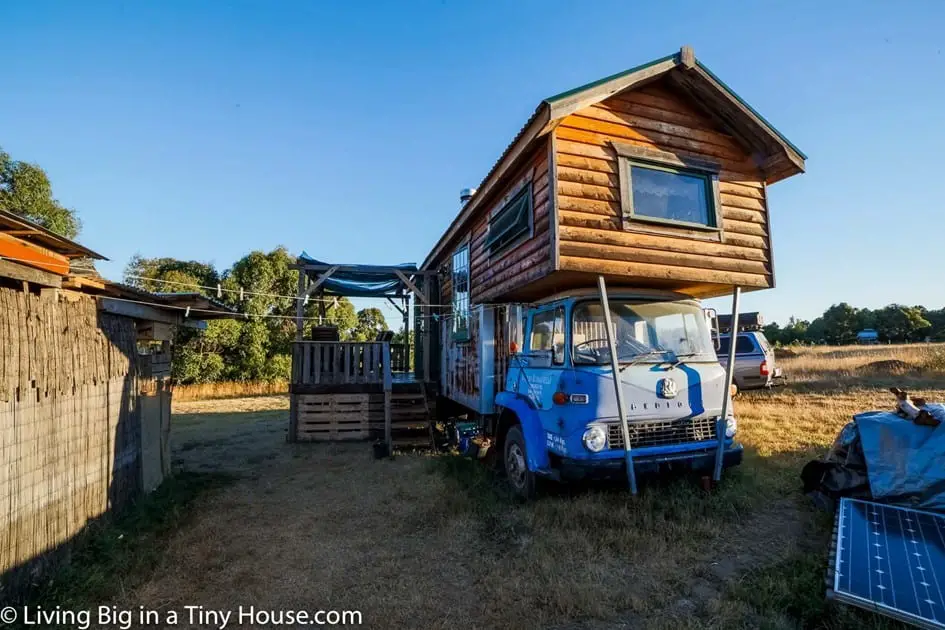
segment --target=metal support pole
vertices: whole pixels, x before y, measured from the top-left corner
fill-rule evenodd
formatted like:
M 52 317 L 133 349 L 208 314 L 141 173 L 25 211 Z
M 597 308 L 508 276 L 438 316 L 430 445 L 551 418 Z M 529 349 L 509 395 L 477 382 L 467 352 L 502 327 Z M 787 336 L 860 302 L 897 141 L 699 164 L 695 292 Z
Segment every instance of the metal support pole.
M 605 324 L 606 337 L 610 351 L 613 379 L 619 418 L 625 446 L 625 459 L 629 486 L 632 494 L 637 494 L 637 487 L 632 457 L 628 423 L 620 380 L 620 373 L 617 349 L 609 306 L 606 286 L 604 276 L 598 275 L 598 286 Z
M 731 388 L 733 381 L 738 330 L 738 323 L 741 288 L 736 286 L 733 294 L 731 320 L 731 329 L 725 380 L 725 386 L 722 393 L 722 398 L 721 416 L 717 424 L 718 441 L 713 476 L 713 481 L 719 481 L 721 477 L 727 429 L 727 417 L 731 400 Z

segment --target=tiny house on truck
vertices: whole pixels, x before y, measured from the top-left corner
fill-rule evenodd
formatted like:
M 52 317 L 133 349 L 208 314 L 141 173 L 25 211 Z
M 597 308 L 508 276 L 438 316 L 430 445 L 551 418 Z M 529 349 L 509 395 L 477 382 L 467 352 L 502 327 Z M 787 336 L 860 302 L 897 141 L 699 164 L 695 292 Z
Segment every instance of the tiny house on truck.
M 740 291 L 774 288 L 775 282 L 766 186 L 804 171 L 806 156 L 684 47 L 680 52 L 543 100 L 474 192 L 464 191 L 464 205 L 419 269 L 437 273 L 440 304 L 450 305 L 438 317 L 440 400 L 479 422 L 480 430 L 492 439 L 517 490 L 527 495 L 537 476 L 560 478 L 623 469 L 635 487 L 634 469 L 671 462 L 720 468 L 740 460 L 728 394 L 731 376 L 723 371 L 714 355 L 711 318 L 706 319 L 697 299 L 732 294 L 735 320 Z

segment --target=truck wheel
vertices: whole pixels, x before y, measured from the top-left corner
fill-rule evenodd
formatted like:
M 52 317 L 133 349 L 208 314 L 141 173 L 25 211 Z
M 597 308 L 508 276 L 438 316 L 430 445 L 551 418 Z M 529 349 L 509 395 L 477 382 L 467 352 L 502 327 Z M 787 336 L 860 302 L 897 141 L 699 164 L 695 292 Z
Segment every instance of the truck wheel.
M 504 468 L 509 484 L 516 495 L 521 498 L 527 500 L 533 498 L 535 494 L 536 480 L 534 473 L 528 469 L 525 441 L 519 426 L 514 426 L 509 429 L 505 439 L 504 456 Z

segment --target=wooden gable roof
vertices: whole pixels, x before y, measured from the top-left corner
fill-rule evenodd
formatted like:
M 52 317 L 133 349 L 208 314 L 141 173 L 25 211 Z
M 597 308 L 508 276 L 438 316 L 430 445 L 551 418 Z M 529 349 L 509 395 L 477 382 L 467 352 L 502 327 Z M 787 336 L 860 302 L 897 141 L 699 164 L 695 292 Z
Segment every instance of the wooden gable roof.
M 769 184 L 805 171 L 806 156 L 778 130 L 695 57 L 692 48 L 686 46 L 676 53 L 544 99 L 482 181 L 476 194 L 462 209 L 425 259 L 420 269 L 427 269 L 441 258 L 445 248 L 454 241 L 471 217 L 490 200 L 493 191 L 542 137 L 548 134 L 568 115 L 602 101 L 618 93 L 664 79 L 684 94 L 689 95 L 698 108 L 728 133 L 748 151 Z

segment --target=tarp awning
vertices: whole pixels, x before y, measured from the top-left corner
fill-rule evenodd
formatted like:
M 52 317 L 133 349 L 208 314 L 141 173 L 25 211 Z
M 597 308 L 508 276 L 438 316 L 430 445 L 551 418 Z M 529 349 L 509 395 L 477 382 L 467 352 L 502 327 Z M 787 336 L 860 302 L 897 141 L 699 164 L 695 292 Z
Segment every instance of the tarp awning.
M 324 275 L 327 268 L 338 267 L 333 273 L 323 280 L 319 288 L 327 295 L 333 295 L 349 297 L 385 297 L 404 293 L 407 289 L 396 271 L 399 271 L 408 277 L 418 272 L 417 264 L 411 263 L 384 266 L 378 265 L 358 265 L 326 263 L 313 258 L 303 251 L 298 258 L 299 265 L 310 265 L 319 266 L 317 270 L 304 270 L 311 279 L 316 280 Z

